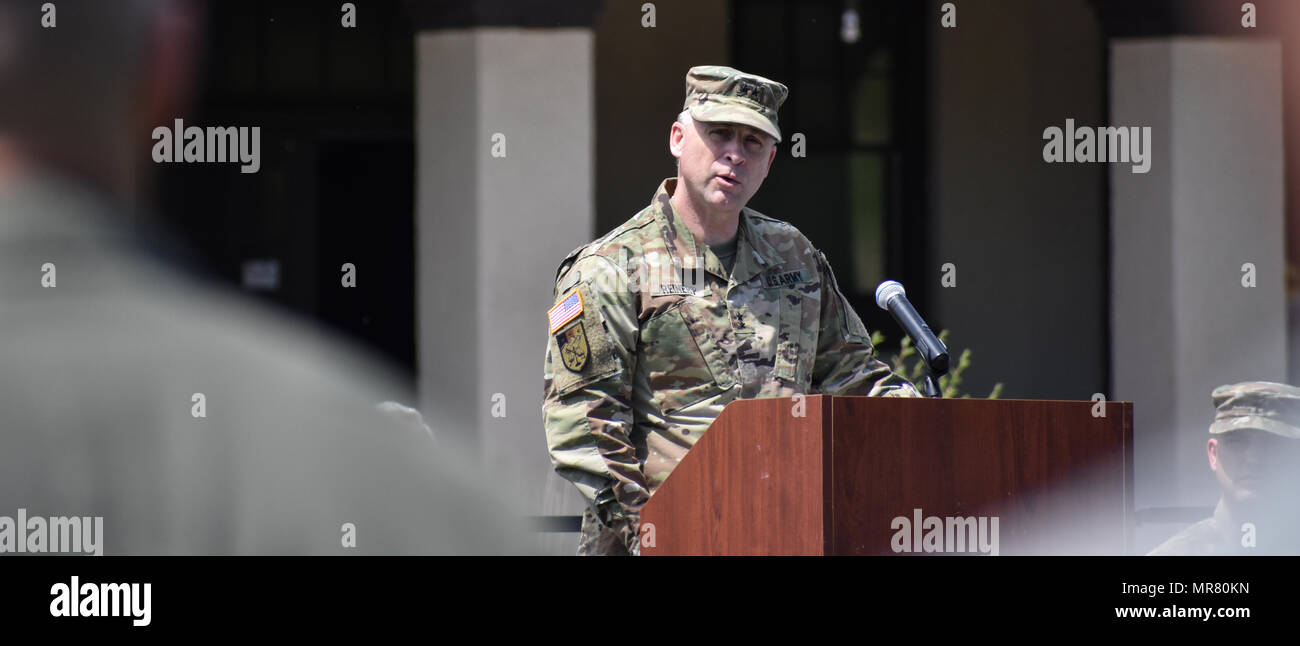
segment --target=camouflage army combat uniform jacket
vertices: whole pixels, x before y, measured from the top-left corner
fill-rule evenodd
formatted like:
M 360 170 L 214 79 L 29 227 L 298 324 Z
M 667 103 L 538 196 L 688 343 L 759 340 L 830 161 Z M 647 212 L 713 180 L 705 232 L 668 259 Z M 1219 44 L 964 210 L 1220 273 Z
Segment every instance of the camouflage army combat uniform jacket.
M 1175 535 L 1147 554 L 1151 556 L 1217 556 L 1241 554 L 1247 552 L 1239 546 L 1238 536 L 1232 529 L 1226 506 L 1221 499 L 1212 517 L 1198 522 Z
M 603 237 L 572 252 L 558 268 L 545 364 L 543 415 L 548 448 L 557 472 L 577 486 L 588 502 L 579 554 L 639 553 L 638 516 L 641 507 L 727 404 L 739 398 L 779 397 L 806 394 L 919 396 L 912 386 L 876 358 L 865 326 L 840 292 L 825 257 L 791 225 L 745 208 L 740 217 L 735 261 L 730 276 L 708 246 L 697 243 L 669 202 L 677 180 L 668 179 L 660 186 L 650 206 Z
M 1257 529 L 1251 531 L 1258 543 L 1251 542 L 1249 547 L 1243 545 L 1246 523 L 1234 521 L 1225 503 L 1221 498 L 1212 517 L 1196 523 L 1176 534 L 1150 552 L 1147 556 L 1215 556 L 1260 555 L 1300 555 L 1300 527 L 1289 509 L 1282 512 L 1286 517 L 1277 522 L 1276 518 L 1266 524 L 1261 523 Z

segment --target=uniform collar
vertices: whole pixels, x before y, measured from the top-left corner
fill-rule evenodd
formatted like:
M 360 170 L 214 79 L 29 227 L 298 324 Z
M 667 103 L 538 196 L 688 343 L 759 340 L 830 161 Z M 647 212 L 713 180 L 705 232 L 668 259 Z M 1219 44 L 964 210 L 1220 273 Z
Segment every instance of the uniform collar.
M 738 283 L 742 283 L 767 270 L 781 264 L 781 257 L 764 238 L 755 231 L 753 214 L 747 207 L 741 210 L 737 233 L 736 259 L 730 279 L 720 261 L 707 245 L 697 244 L 693 234 L 672 208 L 670 199 L 677 185 L 677 178 L 668 178 L 662 181 L 652 200 L 651 206 L 662 235 L 673 258 L 673 263 L 681 268 L 686 258 L 703 258 L 705 270 L 726 282 L 732 278 Z M 692 266 L 698 266 L 700 260 L 691 260 Z
M 1221 497 L 1215 509 L 1213 516 L 1214 528 L 1223 544 L 1230 551 L 1236 551 L 1240 546 L 1239 539 L 1239 535 L 1234 529 L 1234 523 L 1225 500 Z

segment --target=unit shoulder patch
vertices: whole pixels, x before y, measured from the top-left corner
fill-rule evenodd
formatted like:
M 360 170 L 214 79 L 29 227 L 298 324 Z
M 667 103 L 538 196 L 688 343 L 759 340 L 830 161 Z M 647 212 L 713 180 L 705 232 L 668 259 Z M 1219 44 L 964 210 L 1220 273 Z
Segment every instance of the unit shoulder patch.
M 600 294 L 593 292 L 587 283 L 578 283 L 570 293 L 562 293 L 548 313 L 548 364 L 553 375 L 555 392 L 562 397 L 579 390 L 587 384 L 617 375 L 622 371 L 622 362 L 618 359 L 603 313 Z
M 556 334 L 556 340 L 563 365 L 571 372 L 580 373 L 587 364 L 590 352 L 582 320 Z

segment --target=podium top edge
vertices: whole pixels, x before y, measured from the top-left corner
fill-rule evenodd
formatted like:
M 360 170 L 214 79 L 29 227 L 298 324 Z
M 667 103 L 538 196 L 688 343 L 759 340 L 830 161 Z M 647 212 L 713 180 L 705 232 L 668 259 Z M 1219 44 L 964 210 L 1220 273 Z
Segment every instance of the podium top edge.
M 1091 400 L 1027 399 L 1007 398 L 989 399 L 980 397 L 958 398 L 896 398 L 874 397 L 851 395 L 833 395 L 817 394 L 805 396 L 810 400 L 823 398 L 840 399 L 893 399 L 914 401 L 918 399 L 949 401 L 967 401 L 1034 403 L 1053 403 L 1057 404 L 1072 403 L 1094 405 L 1099 402 Z M 1112 404 L 1134 404 L 1131 400 L 1108 400 L 1103 403 Z M 789 396 L 775 399 L 790 399 Z

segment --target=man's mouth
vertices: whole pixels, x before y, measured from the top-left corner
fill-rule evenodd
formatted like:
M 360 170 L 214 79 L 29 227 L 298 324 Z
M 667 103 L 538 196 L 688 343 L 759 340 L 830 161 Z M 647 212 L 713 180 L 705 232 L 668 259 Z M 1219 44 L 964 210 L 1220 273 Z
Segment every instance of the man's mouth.
M 722 175 L 718 175 L 714 177 L 716 177 L 724 186 L 732 188 L 739 187 L 741 183 L 739 180 L 729 176 Z

